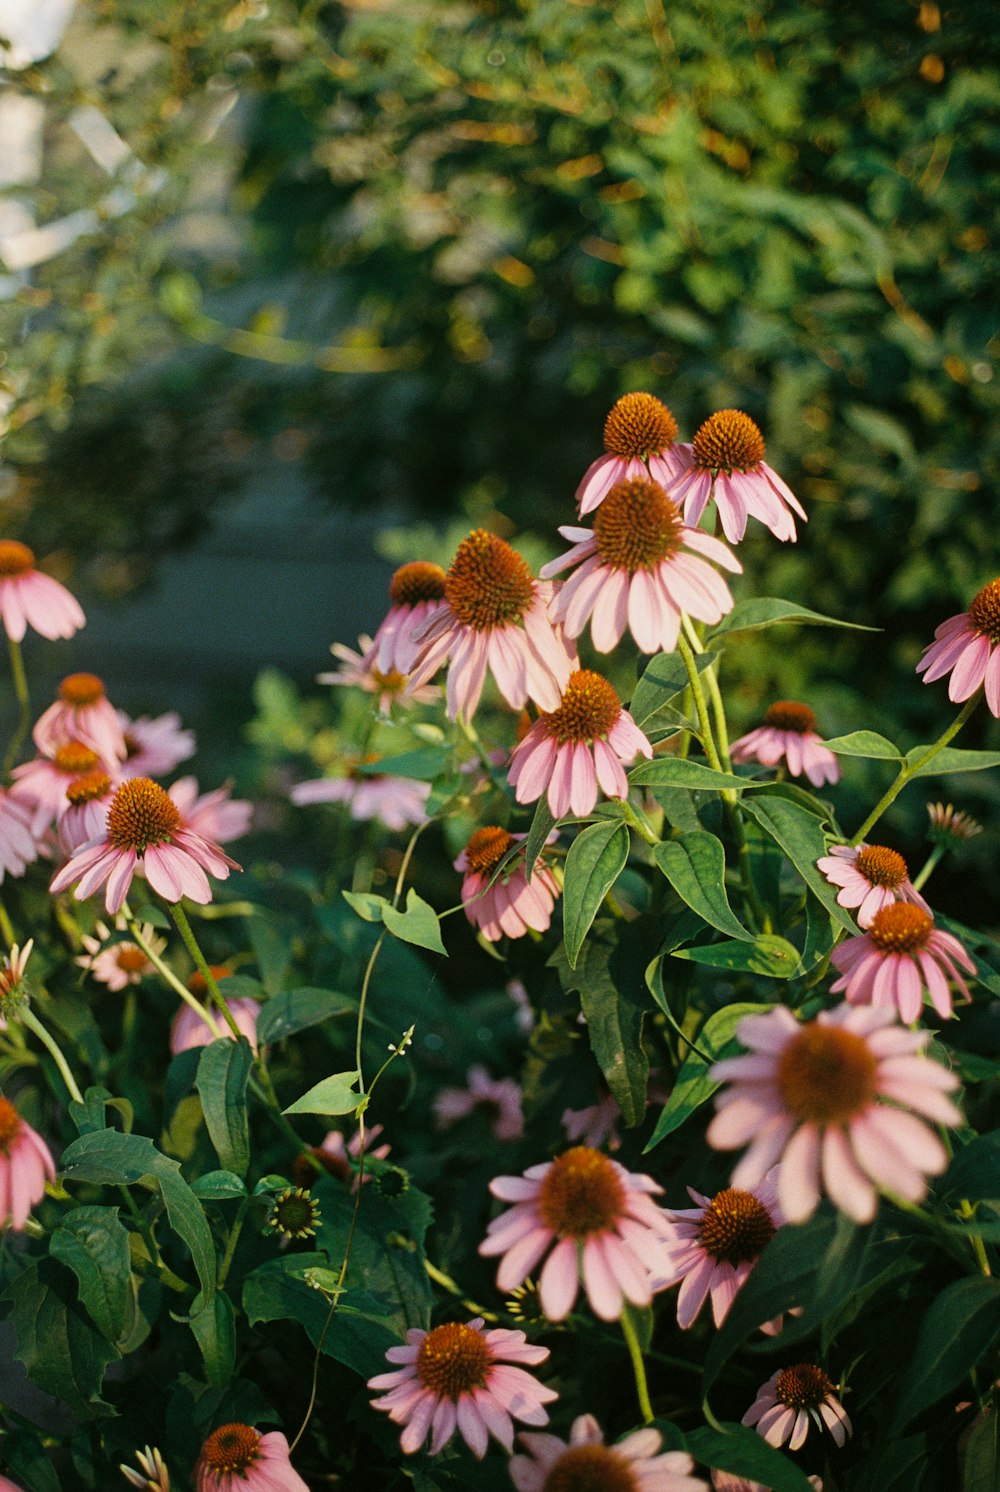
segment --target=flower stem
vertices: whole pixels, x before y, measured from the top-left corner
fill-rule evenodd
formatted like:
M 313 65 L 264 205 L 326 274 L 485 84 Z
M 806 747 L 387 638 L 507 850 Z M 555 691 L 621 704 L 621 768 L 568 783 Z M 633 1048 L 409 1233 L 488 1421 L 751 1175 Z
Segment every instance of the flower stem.
M 5 905 L 0 898 L 0 933 L 9 948 L 16 942 L 16 938 L 13 926 Z
M 213 1003 L 219 1010 L 235 1040 L 239 1041 L 243 1035 L 220 989 L 217 981 L 201 950 L 181 902 L 167 904 L 187 949 L 203 977 Z
M 14 690 L 19 706 L 19 720 L 6 752 L 3 769 L 5 775 L 9 772 L 16 758 L 30 726 L 31 710 L 29 692 L 20 643 L 8 635 L 8 646 Z
M 703 671 L 711 700 L 720 758 L 725 768 L 729 769 L 729 737 L 724 705 L 717 675 L 718 659 Z M 694 653 L 701 654 L 705 651 L 694 625 L 686 614 L 682 615 L 682 626 Z
M 724 770 L 717 750 L 709 716 L 704 692 L 693 652 L 683 632 L 678 635 L 677 646 L 688 674 L 689 684 L 694 700 L 702 737 L 702 743 L 709 763 L 713 770 L 721 772 Z
M 910 780 L 951 741 L 968 720 L 977 705 L 981 691 L 977 691 L 966 703 L 954 721 L 931 746 L 912 762 L 904 764 L 893 783 L 849 842 L 851 846 L 855 846 L 865 839 L 871 830 Z
M 67 1061 L 57 1042 L 27 1006 L 19 1012 L 19 1019 L 46 1047 L 56 1064 L 71 1097 L 75 1102 L 83 1104 L 84 1099 Z
M 224 1287 L 251 1201 L 251 1197 L 247 1196 L 241 1199 L 239 1207 L 228 1236 L 225 1252 L 219 1268 L 217 1279 L 217 1289 L 221 1291 Z
M 911 884 L 915 890 L 920 891 L 923 887 L 938 864 L 945 854 L 946 846 L 940 844 L 934 847 L 920 871 Z
M 140 926 L 129 909 L 127 903 L 122 907 L 130 936 L 168 984 L 208 1027 L 214 1038 L 220 1037 L 222 1032 L 213 1014 L 193 994 L 163 961 L 144 937 Z
M 991 1278 L 992 1272 L 982 1238 L 974 1234 L 970 1234 L 970 1242 L 978 1264 L 983 1275 Z M 960 1199 L 958 1210 L 960 1215 L 964 1219 L 971 1219 L 974 1215 L 974 1209 L 968 1199 Z
M 620 1319 L 623 1333 L 631 1360 L 635 1379 L 638 1400 L 644 1423 L 649 1424 L 655 1418 L 649 1396 L 645 1367 L 641 1346 L 627 1306 L 625 1306 Z
M 622 801 L 624 820 L 646 843 L 654 847 L 658 846 L 661 841 L 646 820 L 644 815 L 640 814 L 627 799 Z

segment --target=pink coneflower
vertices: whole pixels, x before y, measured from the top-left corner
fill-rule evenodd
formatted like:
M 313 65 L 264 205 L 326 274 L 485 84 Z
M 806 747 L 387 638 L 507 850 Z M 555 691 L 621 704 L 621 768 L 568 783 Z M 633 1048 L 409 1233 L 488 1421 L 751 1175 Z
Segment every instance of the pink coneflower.
M 182 727 L 181 716 L 173 710 L 154 717 L 143 716 L 133 719 L 120 709 L 117 714 L 124 735 L 126 757 L 117 770 L 120 778 L 142 776 L 157 778 L 169 774 L 181 762 L 191 757 L 197 748 L 194 731 Z
M 748 515 L 760 520 L 780 541 L 796 540 L 793 512 L 806 521 L 806 513 L 782 478 L 764 460 L 765 442 L 757 424 L 741 411 L 729 409 L 716 412 L 701 425 L 690 445 L 678 445 L 676 455 L 682 469 L 671 490 L 676 499 L 683 502 L 686 522 L 696 526 L 709 500 L 714 498 L 725 536 L 732 544 L 744 538 Z
M 857 846 L 839 845 L 832 848 L 829 855 L 818 860 L 817 867 L 830 883 L 841 888 L 837 897 L 838 904 L 846 908 L 858 908 L 858 925 L 863 928 L 869 927 L 878 911 L 899 901 L 910 902 L 928 912 L 927 904 L 910 882 L 907 863 L 901 854 L 887 847 L 862 843 Z
M 24 1120 L 10 1101 L 0 1095 L 0 1228 L 9 1226 L 18 1231 L 22 1230 L 31 1210 L 44 1194 L 46 1181 L 55 1179 L 55 1169 L 52 1156 L 46 1144 L 33 1128 Z
M 765 711 L 764 724 L 734 742 L 730 752 L 733 763 L 755 761 L 767 767 L 777 766 L 784 761 L 791 776 L 804 776 L 816 787 L 837 782 L 841 774 L 839 762 L 834 754 L 825 747 L 816 729 L 816 717 L 808 706 L 793 701 L 778 701 Z
M 577 1110 L 568 1108 L 563 1111 L 560 1121 L 569 1141 L 594 1148 L 607 1144 L 608 1150 L 615 1151 L 621 1147 L 621 1139 L 617 1132 L 617 1124 L 622 1117 L 621 1108 L 609 1092 L 596 1104 Z
M 852 1432 L 851 1421 L 834 1393 L 834 1385 L 823 1370 L 813 1364 L 801 1363 L 778 1371 L 759 1389 L 755 1401 L 742 1418 L 742 1425 L 755 1427 L 759 1435 L 777 1449 L 786 1444 L 792 1452 L 799 1450 L 806 1440 L 811 1420 L 820 1430 L 827 1429 L 838 1447 L 842 1447 Z
M 387 1361 L 404 1365 L 398 1370 L 370 1378 L 368 1388 L 389 1391 L 371 1407 L 388 1413 L 393 1422 L 404 1426 L 399 1444 L 406 1455 L 418 1451 L 430 1433 L 430 1454 L 438 1455 L 457 1430 L 477 1459 L 484 1457 L 491 1434 L 509 1451 L 513 1448 L 513 1418 L 530 1425 L 545 1425 L 549 1417 L 543 1406 L 559 1397 L 518 1365 L 537 1366 L 550 1356 L 547 1348 L 528 1344 L 523 1331 L 503 1329 L 484 1330 L 483 1317 L 467 1323 L 452 1322 L 427 1331 L 414 1328 L 407 1331 L 407 1345 L 387 1349 Z
M 954 805 L 939 802 L 926 805 L 929 820 L 928 837 L 933 843 L 953 848 L 982 832 L 982 825 L 965 811 L 955 809 Z
M 0 884 L 8 873 L 15 878 L 23 875 L 27 866 L 38 858 L 39 848 L 32 830 L 33 813 L 29 806 L 15 797 L 13 792 L 0 787 Z
M 548 583 L 536 580 L 524 559 L 506 541 L 480 528 L 463 540 L 446 575 L 444 605 L 418 629 L 419 650 L 411 671 L 411 688 L 425 683 L 448 659 L 447 714 L 453 719 L 460 715 L 470 721 L 477 708 L 488 668 L 506 702 L 515 710 L 522 709 L 530 697 L 541 709 L 554 710 L 572 667 L 569 651 L 550 621 L 547 608 L 553 591 Z
M 230 1423 L 215 1430 L 205 1441 L 194 1470 L 194 1492 L 309 1492 L 307 1485 L 292 1467 L 287 1439 L 281 1432 L 261 1433 L 252 1427 L 241 1423 Z
M 106 882 L 105 908 L 113 916 L 122 908 L 135 874 L 142 875 L 159 895 L 169 902 L 178 902 L 185 896 L 201 905 L 212 901 L 212 892 L 206 872 L 219 879 L 227 879 L 231 869 L 241 869 L 219 847 L 187 828 L 177 807 L 165 790 L 148 778 L 130 778 L 118 787 L 109 807 L 102 837 L 81 847 L 54 878 L 49 889 L 57 894 L 76 882 L 75 899 L 84 901 Z
M 489 825 L 476 829 L 454 863 L 455 869 L 464 872 L 461 895 L 467 920 L 490 942 L 497 942 L 504 933 L 513 938 L 523 937 L 530 930 L 545 932 L 550 925 L 555 902 L 562 890 L 552 871 L 540 859 L 536 864 L 529 883 L 523 853 L 507 859 L 499 876 L 496 871 L 516 844 L 522 843 L 527 836 L 511 834 L 499 826 Z
M 888 1009 L 841 1005 L 802 1025 L 785 1006 L 740 1020 L 736 1037 L 751 1052 L 713 1065 L 709 1077 L 729 1085 L 716 1095 L 717 1112 L 707 1131 L 708 1143 L 722 1150 L 750 1146 L 732 1174 L 732 1187 L 753 1188 L 779 1160 L 778 1199 L 787 1221 L 798 1224 L 812 1215 L 824 1190 L 837 1207 L 862 1224 L 874 1218 L 879 1188 L 916 1204 L 927 1194 L 927 1176 L 941 1174 L 949 1163 L 946 1149 L 924 1119 L 947 1126 L 962 1123 L 961 1113 L 946 1095 L 958 1087 L 958 1079 L 942 1065 L 922 1055 L 931 1033 L 902 1028 Z
M 51 757 L 42 755 L 15 767 L 12 772 L 13 782 L 10 791 L 12 797 L 32 808 L 32 833 L 37 839 L 68 810 L 69 802 L 65 794 L 70 782 L 86 773 L 101 770 L 107 772 L 115 769 L 116 764 L 105 760 L 89 746 L 80 741 L 72 740 L 59 747 Z
M 947 619 L 935 630 L 935 641 L 926 648 L 916 670 L 924 674 L 924 684 L 931 683 L 951 672 L 948 693 L 952 702 L 961 702 L 970 698 L 980 687 L 984 687 L 988 706 L 994 717 L 1000 717 L 1000 585 L 1000 577 L 989 582 L 977 593 L 967 611 Z
M 637 478 L 652 479 L 667 488 L 683 468 L 677 460 L 673 445 L 677 432 L 677 424 L 669 409 L 658 399 L 648 393 L 636 392 L 623 395 L 612 408 L 605 423 L 604 436 L 605 454 L 590 465 L 575 493 L 581 517 L 597 508 L 616 484 Z
M 254 809 L 252 801 L 231 799 L 233 783 L 229 781 L 221 787 L 199 796 L 197 779 L 190 775 L 175 781 L 167 791 L 179 811 L 187 829 L 213 842 L 226 843 L 243 836 L 249 831 Z
M 518 1492 L 607 1492 L 707 1492 L 707 1483 L 693 1475 L 694 1463 L 689 1453 L 678 1451 L 660 1453 L 663 1437 L 654 1429 L 641 1429 L 613 1445 L 606 1445 L 598 1421 L 589 1414 L 578 1417 L 572 1425 L 568 1443 L 551 1434 L 520 1433 L 518 1438 L 528 1453 L 512 1456 L 508 1467 L 511 1479 Z
M 60 849 L 65 856 L 71 856 L 84 845 L 101 836 L 106 822 L 108 809 L 116 790 L 108 773 L 99 768 L 71 779 L 65 786 L 65 803 L 58 817 L 58 837 Z
M 289 793 L 292 800 L 297 806 L 309 806 L 317 803 L 334 802 L 342 803 L 349 808 L 350 816 L 357 821 L 377 820 L 393 831 L 399 832 L 410 826 L 424 823 L 428 819 L 425 804 L 431 788 L 431 783 L 388 775 L 353 773 L 344 777 L 315 779 L 297 784 Z
M 710 1296 L 714 1326 L 721 1326 L 740 1288 L 748 1278 L 763 1251 L 784 1221 L 777 1199 L 775 1179 L 772 1174 L 752 1189 L 727 1188 L 710 1198 L 688 1186 L 688 1193 L 697 1206 L 693 1209 L 664 1209 L 667 1221 L 663 1236 L 668 1245 L 669 1263 L 659 1287 L 667 1289 L 680 1282 L 677 1306 L 678 1325 L 683 1329 L 690 1328 Z M 770 1322 L 762 1329 L 773 1336 L 780 1328 L 778 1322 Z
M 652 756 L 652 746 L 625 709 L 610 682 L 591 670 L 577 670 L 570 675 L 557 710 L 541 715 L 512 753 L 508 779 L 519 803 L 533 802 L 546 793 L 551 811 L 557 819 L 570 812 L 583 818 L 592 812 L 601 789 L 608 797 L 625 799 L 629 787 L 622 765 L 631 763 L 637 755 Z
M 830 959 L 841 975 L 830 988 L 832 993 L 843 993 L 850 1004 L 895 1008 L 907 1024 L 918 1019 L 923 1006 L 923 991 L 926 986 L 936 1011 L 944 1020 L 952 1015 L 952 998 L 948 980 L 953 980 L 968 1001 L 972 998 L 959 970 L 975 974 L 975 965 L 957 938 L 935 926 L 933 916 L 923 903 L 919 906 L 897 901 L 878 910 L 866 932 L 847 939 L 833 950 Z
M 28 625 L 48 640 L 68 639 L 85 624 L 85 616 L 77 601 L 61 583 L 35 568 L 35 555 L 29 547 L 16 540 L 0 540 L 0 619 L 9 638 L 17 643 L 22 640 Z
M 568 637 L 579 638 L 589 618 L 593 643 L 598 652 L 607 653 L 618 644 L 627 626 L 642 652 L 672 651 L 676 646 L 683 612 L 707 623 L 717 623 L 734 605 L 730 589 L 707 559 L 737 573 L 742 567 L 722 542 L 683 523 L 678 506 L 657 483 L 644 476 L 617 483 L 606 496 L 594 516 L 593 529 L 563 526 L 558 532 L 574 546 L 540 570 L 544 580 L 580 562 L 558 593 L 549 611 L 553 621 L 562 624 Z
M 142 978 L 154 972 L 154 966 L 145 953 L 136 943 L 126 940 L 108 943 L 113 933 L 102 921 L 95 924 L 93 935 L 84 935 L 81 940 L 85 952 L 73 961 L 82 967 L 96 980 L 104 984 L 113 992 L 118 992 L 130 985 L 138 984 Z M 151 924 L 143 924 L 139 930 L 144 940 L 158 956 L 167 947 L 167 941 L 156 933 Z M 125 919 L 119 916 L 114 924 L 117 932 L 124 932 L 126 927 Z
M 23 1492 L 23 1490 L 19 1485 L 14 1483 L 0 1473 L 0 1492 Z
M 334 686 L 354 687 L 377 696 L 378 711 L 387 716 L 393 704 L 431 703 L 437 699 L 441 692 L 439 686 L 428 684 L 412 687 L 408 674 L 394 669 L 382 670 L 377 664 L 373 639 L 362 633 L 358 638 L 359 652 L 339 643 L 332 644 L 330 651 L 341 663 L 339 670 L 317 674 L 317 682 Z
M 653 1279 L 664 1271 L 663 1214 L 650 1197 L 663 1189 L 649 1177 L 627 1172 L 621 1165 L 589 1147 L 576 1146 L 550 1162 L 532 1167 L 522 1177 L 500 1176 L 489 1185 L 494 1196 L 515 1205 L 491 1222 L 479 1252 L 486 1256 L 503 1255 L 497 1273 L 497 1287 L 505 1293 L 520 1285 L 554 1243 L 539 1279 L 539 1298 L 544 1315 L 555 1322 L 566 1318 L 575 1304 L 581 1277 L 592 1310 L 605 1321 L 620 1317 L 625 1299 L 640 1307 L 650 1304 Z
M 710 1473 L 713 1492 L 771 1492 L 771 1489 L 762 1483 L 744 1478 L 714 1467 Z M 814 1474 L 805 1478 L 814 1492 L 823 1492 L 822 1479 Z
M 59 687 L 58 698 L 39 718 L 32 731 L 32 737 L 40 753 L 53 758 L 61 746 L 76 740 L 91 748 L 108 764 L 124 760 L 128 751 L 117 711 L 107 698 L 102 680 L 92 673 L 76 673 L 65 677 Z
M 376 631 L 372 644 L 374 666 L 382 673 L 406 675 L 412 670 L 419 647 L 413 636 L 414 631 L 423 626 L 445 603 L 446 572 L 437 564 L 421 561 L 404 563 L 394 573 L 389 583 L 390 609 Z
M 522 1137 L 524 1129 L 521 1089 L 517 1082 L 510 1078 L 494 1079 L 482 1065 L 476 1064 L 468 1069 L 466 1088 L 447 1088 L 440 1091 L 434 1100 L 433 1108 L 438 1127 L 443 1129 L 478 1112 L 488 1117 L 493 1135 L 500 1141 L 512 1141 Z
M 357 1189 L 358 1181 L 357 1169 L 362 1153 L 361 1132 L 359 1127 L 346 1142 L 341 1131 L 329 1131 L 319 1146 L 308 1148 L 308 1152 L 296 1157 L 292 1167 L 292 1178 L 297 1186 L 307 1189 L 313 1185 L 321 1173 L 308 1157 L 313 1157 L 324 1172 L 346 1183 L 351 1182 L 353 1191 Z M 366 1125 L 364 1153 L 367 1158 L 382 1160 L 388 1158 L 392 1148 L 389 1143 L 375 1145 L 384 1128 L 381 1124 Z M 366 1184 L 374 1178 L 366 1169 L 363 1179 Z
M 184 1003 L 178 1008 L 171 1025 L 169 1043 L 172 1056 L 189 1049 L 203 1047 L 220 1038 L 233 1039 L 231 1031 L 223 1016 L 213 1010 L 214 1017 L 219 1028 L 218 1033 L 214 1032 L 192 1007 Z M 246 1038 L 255 1053 L 258 1049 L 256 1029 L 257 1017 L 261 1008 L 259 1002 L 248 996 L 235 996 L 226 998 L 226 1003 L 238 1028 Z M 218 979 L 220 971 L 214 971 Z

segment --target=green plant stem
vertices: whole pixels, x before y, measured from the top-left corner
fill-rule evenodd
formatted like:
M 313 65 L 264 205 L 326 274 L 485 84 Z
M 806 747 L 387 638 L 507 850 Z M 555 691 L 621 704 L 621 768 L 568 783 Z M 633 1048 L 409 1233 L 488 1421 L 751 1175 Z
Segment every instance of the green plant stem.
M 213 1003 L 220 1011 L 234 1039 L 239 1041 L 243 1035 L 226 1001 L 197 941 L 181 902 L 167 904 L 187 949 L 204 979 Z
M 469 1298 L 455 1280 L 432 1264 L 430 1260 L 425 1258 L 424 1264 L 425 1271 L 430 1279 L 460 1300 L 463 1306 L 474 1316 L 481 1316 L 487 1320 L 495 1322 L 499 1321 L 499 1316 L 477 1302 Z
M 209 1028 L 215 1038 L 221 1037 L 222 1032 L 214 1016 L 191 992 L 158 955 L 142 934 L 141 928 L 126 904 L 123 908 L 129 933 L 133 940 L 169 985 Z
M 708 712 L 707 703 L 693 652 L 685 635 L 682 631 L 678 637 L 677 646 L 686 669 L 699 723 L 705 755 L 714 771 L 720 772 L 724 770 L 716 745 Z
M 946 845 L 937 845 L 932 850 L 917 876 L 912 880 L 912 886 L 917 891 L 921 890 L 946 852 Z
M 30 1009 L 26 1006 L 19 1013 L 19 1019 L 45 1046 L 54 1060 L 72 1099 L 81 1104 L 85 1101 L 66 1059 L 59 1045 Z
M 0 899 L 0 933 L 9 948 L 13 946 L 16 941 L 16 937 L 14 929 L 8 913 L 2 899 Z
M 9 772 L 15 761 L 29 728 L 31 720 L 31 710 L 29 692 L 20 643 L 8 636 L 8 645 L 13 685 L 19 708 L 19 719 L 5 756 L 3 770 L 5 774 Z
M 236 1248 L 252 1199 L 248 1196 L 242 1199 L 230 1230 L 224 1254 L 220 1264 L 217 1279 L 217 1288 L 220 1292 L 225 1284 L 235 1253 Z
M 628 800 L 622 800 L 623 814 L 626 823 L 648 844 L 654 847 L 659 845 L 661 841 L 646 820 L 644 815 L 639 813 Z
M 851 846 L 855 846 L 865 839 L 873 827 L 892 804 L 902 790 L 933 757 L 943 750 L 961 729 L 973 713 L 981 694 L 981 689 L 969 699 L 953 722 L 932 745 L 915 760 L 904 765 L 899 772 L 896 779 L 849 842 Z
M 151 1229 L 131 1195 L 128 1186 L 123 1184 L 118 1187 L 131 1217 L 146 1246 L 150 1261 L 163 1284 L 176 1293 L 190 1293 L 191 1287 L 170 1270 L 163 1260 Z
M 649 1395 L 644 1361 L 641 1347 L 627 1308 L 621 1315 L 621 1326 L 632 1364 L 639 1404 L 644 1423 L 649 1424 L 654 1420 L 654 1415 Z
M 715 726 L 715 732 L 721 761 L 726 770 L 730 768 L 728 727 L 717 671 L 718 665 L 717 659 L 703 672 L 711 700 Z M 683 614 L 682 619 L 683 630 L 695 654 L 702 654 L 705 650 L 694 626 L 687 614 Z
M 987 1277 L 991 1277 L 992 1273 L 984 1243 L 981 1237 L 972 1234 L 969 1240 L 982 1274 Z M 974 1217 L 974 1209 L 969 1200 L 964 1198 L 960 1200 L 958 1210 L 961 1217 L 967 1220 Z

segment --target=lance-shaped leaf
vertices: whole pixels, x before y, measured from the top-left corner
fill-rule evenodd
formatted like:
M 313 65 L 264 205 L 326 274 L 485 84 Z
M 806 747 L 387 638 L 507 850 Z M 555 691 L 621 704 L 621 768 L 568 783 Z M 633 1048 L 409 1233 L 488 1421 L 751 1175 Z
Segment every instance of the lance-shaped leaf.
M 565 863 L 563 905 L 564 942 L 570 966 L 575 967 L 584 940 L 607 893 L 614 884 L 626 864 L 630 847 L 629 832 L 623 823 L 597 823 L 582 831 L 571 846 Z
M 253 1053 L 245 1037 L 237 1041 L 225 1037 L 211 1042 L 203 1048 L 199 1061 L 196 1082 L 208 1131 L 222 1167 L 244 1177 L 249 1165 L 250 1153 L 246 1090 L 254 1060 Z
M 127 1231 L 120 1221 L 117 1207 L 81 1206 L 68 1213 L 52 1233 L 49 1246 L 50 1254 L 73 1272 L 78 1281 L 78 1297 L 94 1324 L 109 1343 L 115 1345 L 128 1333 L 132 1315 L 131 1264 Z
M 702 830 L 683 834 L 677 839 L 664 841 L 654 849 L 654 860 L 682 900 L 708 924 L 729 937 L 752 942 L 754 935 L 745 928 L 732 911 L 725 888 L 725 853 L 722 842 L 715 836 Z

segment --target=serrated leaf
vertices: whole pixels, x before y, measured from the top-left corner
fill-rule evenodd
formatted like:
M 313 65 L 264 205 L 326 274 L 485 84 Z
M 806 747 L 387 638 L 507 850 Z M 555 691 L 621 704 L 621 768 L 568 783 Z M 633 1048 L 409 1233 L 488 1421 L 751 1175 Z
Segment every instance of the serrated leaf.
M 712 638 L 760 630 L 776 625 L 793 623 L 823 626 L 878 633 L 881 629 L 826 616 L 796 603 L 776 598 L 756 597 L 738 602 L 711 633 Z
M 725 852 L 721 840 L 704 830 L 682 834 L 678 839 L 664 841 L 654 849 L 653 856 L 657 864 L 681 899 L 706 923 L 732 938 L 753 941 L 753 935 L 743 926 L 732 912 L 725 888 Z
M 648 1062 L 642 1043 L 642 1027 L 647 1008 L 639 985 L 631 978 L 617 982 L 613 969 L 616 947 L 610 940 L 596 935 L 587 940 L 575 968 L 556 960 L 564 988 L 579 993 L 591 1048 L 607 1083 L 629 1127 L 640 1123 L 645 1114 Z M 565 960 L 565 950 L 560 950 L 561 959 Z
M 227 1386 L 232 1376 L 235 1363 L 236 1341 L 235 1315 L 232 1301 L 225 1292 L 217 1292 L 213 1298 L 190 1316 L 188 1322 L 201 1351 L 209 1384 L 219 1387 Z
M 388 904 L 383 910 L 383 922 L 392 934 L 403 941 L 443 955 L 447 953 L 441 938 L 438 917 L 433 908 L 417 894 L 412 887 L 407 891 L 406 911 L 402 912 Z
M 710 944 L 674 949 L 671 956 L 711 967 L 746 972 L 768 977 L 786 979 L 795 977 L 803 971 L 798 950 L 786 940 L 775 935 L 759 934 L 750 941 L 726 940 Z
M 761 1013 L 772 1008 L 766 1004 L 739 1002 L 725 1007 L 709 1016 L 693 1040 L 699 1050 L 691 1050 L 683 1061 L 668 1100 L 661 1113 L 654 1131 L 643 1153 L 648 1153 L 668 1135 L 681 1126 L 691 1114 L 711 1097 L 719 1085 L 708 1077 L 709 1067 L 715 1062 L 743 1051 L 735 1041 L 736 1027 L 745 1015 Z M 655 963 L 646 974 L 651 988 L 656 967 Z
M 750 779 L 723 772 L 718 772 L 700 763 L 666 755 L 644 761 L 627 774 L 631 785 L 652 788 L 679 788 L 717 792 L 729 789 L 745 789 L 753 784 Z
M 355 1088 L 361 1075 L 356 1069 L 331 1075 L 312 1087 L 296 1101 L 285 1109 L 284 1113 L 306 1113 L 330 1116 L 353 1112 L 361 1100 Z
M 278 1041 L 334 1017 L 349 1013 L 357 1008 L 356 1000 L 339 992 L 316 988 L 307 987 L 280 993 L 265 1002 L 258 1014 L 256 1023 L 258 1042 L 262 1046 Z
M 77 1279 L 79 1300 L 100 1332 L 110 1344 L 115 1345 L 128 1333 L 132 1314 L 131 1263 L 127 1231 L 120 1221 L 117 1207 L 81 1206 L 68 1213 L 52 1233 L 49 1246 L 50 1254 L 71 1270 Z
M 322 1293 L 310 1287 L 306 1279 L 312 1269 L 326 1269 L 329 1263 L 326 1253 L 299 1254 L 271 1260 L 250 1273 L 243 1282 L 242 1305 L 250 1324 L 293 1319 L 303 1327 L 315 1349 L 322 1339 L 322 1352 L 365 1378 L 385 1367 L 385 1350 L 401 1343 L 403 1332 L 395 1333 L 386 1322 L 386 1309 L 368 1289 L 349 1289 L 344 1292 L 328 1329 L 330 1304 Z
M 605 897 L 625 867 L 630 849 L 629 831 L 622 823 L 599 823 L 584 829 L 570 846 L 564 869 L 563 916 L 564 942 L 570 966 L 575 967 L 584 940 Z
M 920 1414 L 959 1386 L 972 1370 L 986 1361 L 1000 1338 L 1000 1281 L 991 1278 L 975 1277 L 955 1281 L 937 1295 L 922 1321 L 917 1343 L 904 1371 L 893 1422 L 896 1430 L 902 1430 Z
M 820 818 L 787 797 L 768 793 L 743 798 L 742 807 L 779 846 L 795 867 L 810 890 L 840 926 L 853 935 L 858 931 L 855 922 L 837 902 L 837 888 L 831 885 L 816 868 L 816 862 L 828 852 Z
M 245 1177 L 250 1158 L 249 1133 L 246 1092 L 254 1060 L 253 1052 L 244 1036 L 238 1041 L 225 1037 L 211 1042 L 202 1049 L 195 1082 L 201 1101 L 207 1129 L 223 1168 Z
M 911 780 L 954 773 L 986 770 L 1000 765 L 1000 752 L 946 747 L 939 751 L 922 767 L 915 772 Z M 905 760 L 909 767 L 928 751 L 929 746 L 917 746 L 908 751 Z
M 824 746 L 838 755 L 862 759 L 902 761 L 902 753 L 887 738 L 875 732 L 867 730 L 859 730 L 840 737 L 824 740 Z

